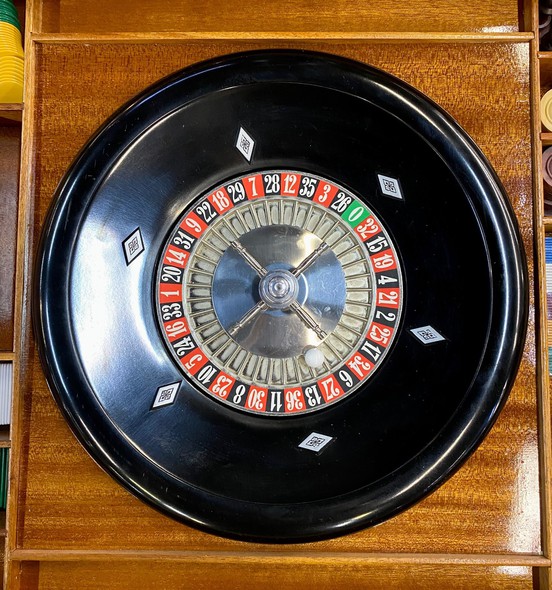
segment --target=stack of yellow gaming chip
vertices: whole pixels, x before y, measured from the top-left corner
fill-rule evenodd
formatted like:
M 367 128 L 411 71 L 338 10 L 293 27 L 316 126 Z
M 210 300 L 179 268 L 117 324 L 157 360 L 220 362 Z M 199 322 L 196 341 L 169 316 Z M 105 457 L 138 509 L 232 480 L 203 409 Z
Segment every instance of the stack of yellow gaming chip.
M 0 0 L 0 103 L 15 103 L 22 102 L 23 94 L 23 52 L 20 25 L 16 9 L 11 0 Z

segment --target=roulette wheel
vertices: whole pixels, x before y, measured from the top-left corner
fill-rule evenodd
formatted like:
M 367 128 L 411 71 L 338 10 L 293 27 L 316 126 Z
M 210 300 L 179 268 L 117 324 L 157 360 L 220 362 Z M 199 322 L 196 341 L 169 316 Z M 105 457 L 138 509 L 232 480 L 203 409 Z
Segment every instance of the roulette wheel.
M 332 55 L 287 50 L 240 53 L 191 66 L 146 90 L 112 116 L 82 150 L 60 184 L 43 231 L 35 278 L 34 316 L 38 343 L 50 389 L 77 437 L 100 466 L 139 498 L 171 517 L 219 535 L 265 542 L 301 542 L 345 534 L 380 522 L 411 506 L 448 478 L 473 451 L 496 419 L 515 378 L 524 340 L 527 302 L 525 262 L 514 216 L 499 181 L 481 152 L 458 124 L 427 97 L 385 72 Z

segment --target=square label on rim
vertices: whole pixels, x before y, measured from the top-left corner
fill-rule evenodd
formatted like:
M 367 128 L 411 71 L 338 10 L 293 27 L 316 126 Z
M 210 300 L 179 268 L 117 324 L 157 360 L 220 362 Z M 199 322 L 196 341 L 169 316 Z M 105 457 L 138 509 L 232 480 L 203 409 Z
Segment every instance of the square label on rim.
M 181 382 L 176 382 L 171 384 L 165 385 L 158 388 L 152 407 L 152 409 L 169 405 L 173 404 L 176 398 Z
M 298 445 L 300 449 L 301 448 L 315 452 L 319 452 L 329 443 L 333 440 L 333 437 L 314 432 L 313 432 Z
M 380 185 L 381 190 L 383 194 L 393 198 L 399 199 L 403 200 L 403 197 L 398 179 L 378 174 L 378 178 Z
M 127 266 L 137 258 L 145 249 L 143 241 L 139 227 L 134 232 L 123 241 L 123 247 Z
M 446 339 L 430 325 L 412 329 L 409 331 L 421 342 L 426 345 L 438 342 L 445 341 Z
M 241 127 L 240 128 L 236 144 L 236 147 L 241 154 L 250 162 L 255 144 L 255 142 L 251 136 Z

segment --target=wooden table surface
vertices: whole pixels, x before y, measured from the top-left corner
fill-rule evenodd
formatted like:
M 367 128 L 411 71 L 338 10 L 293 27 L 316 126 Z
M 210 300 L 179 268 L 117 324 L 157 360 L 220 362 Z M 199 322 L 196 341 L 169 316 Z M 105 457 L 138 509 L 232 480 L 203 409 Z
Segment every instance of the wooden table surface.
M 294 588 L 390 588 L 399 583 L 401 588 L 533 588 L 533 566 L 545 566 L 547 523 L 543 522 L 539 475 L 539 439 L 534 284 L 530 284 L 531 302 L 529 328 L 521 367 L 510 398 L 493 429 L 475 453 L 449 481 L 415 507 L 374 528 L 333 540 L 299 545 L 267 545 L 238 542 L 203 533 L 173 521 L 140 502 L 107 476 L 88 456 L 70 432 L 46 386 L 31 333 L 28 298 L 23 309 L 18 378 L 20 421 L 14 437 L 12 489 L 15 493 L 8 529 L 10 575 L 14 588 L 241 588 L 244 579 L 253 588 L 275 588 L 284 585 Z M 135 13 L 119 20 L 119 32 L 136 31 L 137 38 L 117 38 L 117 30 L 86 43 L 78 35 L 94 26 L 104 11 L 123 11 L 118 3 L 84 2 L 91 12 L 76 20 L 74 2 L 51 2 L 41 14 L 41 33 L 32 44 L 25 121 L 22 205 L 30 223 L 26 234 L 31 255 L 36 249 L 41 227 L 58 181 L 88 137 L 114 110 L 150 84 L 184 66 L 218 55 L 250 49 L 284 47 L 307 48 L 350 57 L 383 69 L 412 84 L 449 112 L 470 134 L 494 166 L 509 195 L 521 229 L 531 278 L 533 274 L 533 213 L 530 60 L 530 43 L 521 41 L 455 43 L 449 40 L 424 43 L 421 32 L 434 30 L 438 22 L 448 33 L 483 30 L 490 24 L 498 31 L 516 31 L 511 1 L 477 11 L 478 2 L 458 6 L 448 28 L 438 16 L 443 2 L 424 2 L 427 19 L 407 7 L 403 16 L 420 34 L 412 42 L 267 41 L 156 39 L 144 42 Z M 192 13 L 197 30 L 215 30 L 216 20 L 200 9 Z M 191 9 L 185 1 L 175 2 L 174 20 L 164 19 L 164 32 L 176 30 L 179 14 Z M 381 5 L 377 11 L 364 10 L 365 27 L 378 27 L 383 13 Z M 248 7 L 237 22 L 228 14 L 224 30 L 242 27 Z M 296 9 L 311 15 L 309 2 L 295 2 Z M 269 30 L 272 3 L 268 3 L 265 29 Z M 256 30 L 264 29 L 256 6 Z M 397 4 L 388 3 L 397 24 Z M 340 21 L 344 31 L 353 24 Z
M 480 449 L 448 483 L 418 506 L 376 528 L 336 540 L 302 546 L 300 551 L 321 552 L 504 553 L 537 555 L 541 552 L 537 444 L 534 319 L 533 313 L 523 363 L 512 395 L 498 422 Z M 25 389 L 27 409 L 23 432 L 28 452 L 22 456 L 17 546 L 22 549 L 85 549 L 218 550 L 241 551 L 244 545 L 204 534 L 175 523 L 141 504 L 102 473 L 73 439 L 46 389 L 40 365 L 33 349 L 26 374 Z M 490 45 L 358 44 L 353 47 L 317 45 L 315 49 L 328 50 L 376 65 L 410 82 L 448 110 L 470 133 L 498 171 L 513 202 L 522 229 L 530 265 L 532 257 L 532 223 L 530 162 L 528 54 L 525 45 Z M 32 192 L 35 198 L 34 245 L 57 182 L 89 135 L 117 107 L 153 81 L 185 65 L 218 54 L 250 48 L 252 44 L 198 43 L 191 45 L 98 44 L 46 43 L 37 45 L 37 74 L 35 102 Z M 290 547 L 247 546 L 246 551 L 286 551 Z

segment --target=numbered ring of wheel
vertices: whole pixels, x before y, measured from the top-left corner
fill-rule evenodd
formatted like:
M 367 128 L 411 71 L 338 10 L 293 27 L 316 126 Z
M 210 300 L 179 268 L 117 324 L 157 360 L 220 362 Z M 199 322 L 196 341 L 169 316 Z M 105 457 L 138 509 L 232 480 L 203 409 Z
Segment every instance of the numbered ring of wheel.
M 199 389 L 236 408 L 265 415 L 289 416 L 321 409 L 350 395 L 374 374 L 389 350 L 398 325 L 402 300 L 402 283 L 397 254 L 381 222 L 351 193 L 327 180 L 300 172 L 271 170 L 233 179 L 212 191 L 179 219 L 161 254 L 157 277 L 157 308 L 159 324 L 172 357 Z

